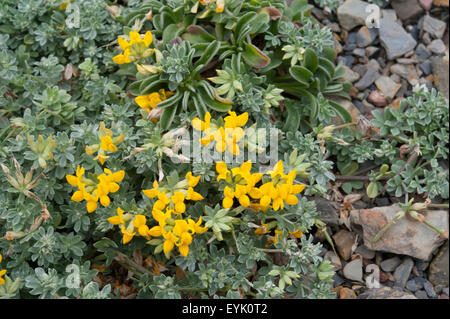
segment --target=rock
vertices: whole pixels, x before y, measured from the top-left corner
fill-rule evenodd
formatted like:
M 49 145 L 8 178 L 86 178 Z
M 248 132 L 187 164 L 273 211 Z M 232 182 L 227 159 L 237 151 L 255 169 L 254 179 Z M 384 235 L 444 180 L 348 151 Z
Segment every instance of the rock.
M 339 290 L 339 299 L 355 299 L 357 298 L 356 294 L 353 290 L 349 288 L 344 287 Z
M 336 287 L 341 285 L 346 281 L 343 278 L 336 274 L 332 277 L 332 278 L 334 282 L 333 281 L 333 286 Z
M 431 64 L 432 72 L 435 76 L 434 85 L 443 96 L 449 99 L 449 59 L 448 55 L 441 57 L 433 57 L 429 60 L 431 60 Z
M 380 41 L 382 45 L 385 49 L 387 54 L 387 58 L 391 60 L 395 59 L 405 54 L 414 49 L 417 43 L 410 34 L 405 31 L 401 25 L 393 21 L 388 18 L 384 18 L 380 20 L 380 27 L 379 31 Z
M 433 40 L 427 47 L 430 51 L 438 55 L 442 55 L 445 53 L 446 49 L 446 47 L 444 43 L 441 39 L 435 39 L 437 40 Z
M 432 6 L 433 0 L 419 0 L 419 3 L 424 10 L 428 11 L 430 10 Z
M 382 12 L 382 18 L 384 18 L 388 19 L 392 21 L 396 21 L 398 20 L 397 15 L 395 11 L 396 10 L 390 9 L 383 9 Z
M 356 72 L 355 72 L 347 66 L 343 65 L 342 67 L 346 70 L 345 75 L 341 78 L 344 82 L 348 82 L 352 83 L 356 81 L 360 78 L 360 75 Z
M 376 90 L 373 90 L 368 97 L 368 101 L 376 106 L 381 107 L 388 105 L 385 97 L 383 94 Z
M 395 74 L 397 74 L 408 81 L 412 86 L 416 85 L 419 81 L 419 77 L 415 68 L 413 65 L 395 64 L 390 67 L 390 71 Z
M 426 292 L 428 296 L 428 297 L 433 298 L 437 298 L 438 296 L 435 291 L 433 286 L 430 282 L 426 280 L 423 285 L 423 287 Z
M 392 253 L 408 255 L 423 260 L 429 260 L 433 251 L 442 244 L 443 239 L 438 236 L 434 230 L 424 224 L 407 217 L 401 219 L 397 222 L 386 232 L 382 235 L 378 241 L 373 244 L 370 242 L 376 235 L 388 222 L 392 220 L 395 214 L 401 210 L 397 204 L 369 209 L 353 210 L 350 214 L 351 221 L 362 226 L 364 243 L 367 248 L 378 251 L 392 252 Z M 425 216 L 428 222 L 443 230 L 448 231 L 448 227 L 449 221 L 448 212 L 444 210 L 432 210 L 422 212 Z
M 431 62 L 428 60 L 425 61 L 419 64 L 419 68 L 423 71 L 425 75 L 427 75 L 431 74 Z
M 418 290 L 420 291 L 415 292 L 415 296 L 419 299 L 428 299 L 428 297 L 427 293 L 423 290 Z
M 380 50 L 378 47 L 370 46 L 366 48 L 366 55 L 369 59 L 371 57 Z
M 378 78 L 375 82 L 375 84 L 377 88 L 388 100 L 392 100 L 394 98 L 401 86 L 401 84 L 394 82 L 390 77 L 383 75 Z M 380 204 L 378 201 L 377 203 L 377 197 L 376 202 L 377 206 L 384 206 L 389 204 L 389 200 L 387 203 Z
M 449 6 L 449 0 L 433 0 L 433 3 L 438 6 L 450 7 Z
M 449 283 L 449 245 L 447 241 L 447 244 L 443 246 L 431 263 L 429 267 L 429 279 L 431 283 L 435 286 L 448 287 Z
M 333 36 L 334 48 L 336 52 L 336 55 L 338 55 L 342 53 L 343 51 L 342 44 L 341 46 L 340 42 L 334 37 Z
M 409 280 L 406 284 L 406 289 L 407 289 L 412 292 L 415 292 L 421 289 L 423 289 L 425 280 L 424 278 L 416 277 L 416 278 Z
M 380 266 L 384 272 L 391 272 L 395 270 L 400 264 L 401 263 L 401 259 L 400 258 L 396 256 L 385 260 L 383 262 L 382 261 Z
M 428 268 L 429 264 L 429 262 L 419 261 L 417 261 L 415 267 L 416 265 L 417 269 L 423 272 L 424 271 Z
M 358 296 L 358 299 L 418 299 L 413 295 L 405 292 L 401 292 L 392 288 L 386 287 L 382 287 L 380 288 L 376 288 L 368 289 L 363 293 Z
M 348 231 L 344 229 L 342 229 L 337 233 L 332 236 L 334 241 L 336 245 L 337 250 L 339 254 L 344 260 L 348 260 L 350 257 L 352 253 L 352 246 L 354 245 L 356 237 L 353 233 Z
M 441 39 L 443 36 L 446 30 L 446 23 L 433 17 L 429 15 L 425 15 L 423 22 L 422 29 L 428 33 L 433 37 L 436 39 Z
M 362 245 L 356 248 L 355 253 L 361 254 L 365 259 L 369 259 L 369 260 L 374 258 L 375 256 L 375 251 L 368 249 L 366 246 Z
M 345 265 L 343 271 L 344 277 L 350 280 L 355 281 L 362 282 L 363 274 L 362 265 L 362 263 L 361 259 L 357 258 Z
M 365 57 L 365 49 L 361 48 L 357 48 L 353 50 L 352 53 L 354 55 L 358 57 Z
M 431 54 L 427 48 L 426 48 L 424 44 L 420 43 L 416 48 L 415 53 L 416 53 L 417 59 L 425 61 L 426 60 L 431 56 Z
M 359 30 L 356 35 L 356 43 L 358 47 L 363 48 L 364 48 L 370 45 L 376 38 L 378 34 L 375 28 L 370 28 L 370 29 L 365 26 L 364 26 L 359 29 Z
M 379 65 L 377 61 L 372 59 L 369 63 L 365 66 L 366 70 L 361 79 L 354 85 L 359 91 L 363 91 L 364 90 L 374 83 L 375 80 L 380 76 L 379 69 Z
M 403 288 L 405 287 L 412 270 L 414 263 L 412 259 L 408 257 L 406 257 L 402 262 L 395 270 L 393 276 L 394 274 L 395 282 L 396 286 Z
M 341 269 L 342 267 L 342 265 L 339 256 L 338 256 L 332 251 L 327 251 L 324 256 L 324 260 L 328 260 L 334 267 L 333 266 L 333 271 L 337 271 Z
M 346 0 L 343 4 L 338 7 L 337 12 L 337 16 L 341 27 L 348 31 L 359 25 L 364 25 L 366 19 L 370 13 L 365 11 L 368 3 L 363 1 L 357 0 Z
M 358 122 L 359 118 L 360 118 L 361 114 L 360 112 L 352 102 L 343 98 L 333 96 L 329 98 L 329 99 L 339 104 L 343 107 L 351 114 L 352 120 L 354 122 Z M 337 125 L 343 124 L 342 120 L 339 116 L 335 116 L 337 117 L 332 118 L 332 124 Z
M 442 289 L 442 293 L 446 294 L 448 297 L 449 293 L 449 287 L 444 288 Z
M 324 222 L 329 226 L 338 226 L 339 224 L 339 215 L 338 213 L 339 207 L 336 203 L 323 198 L 318 196 L 316 196 L 312 198 L 316 205 L 317 212 L 318 211 L 321 215 L 320 220 Z
M 392 0 L 391 5 L 394 9 L 398 16 L 402 21 L 406 21 L 417 18 L 418 17 L 423 13 L 423 9 L 419 4 L 418 0 Z

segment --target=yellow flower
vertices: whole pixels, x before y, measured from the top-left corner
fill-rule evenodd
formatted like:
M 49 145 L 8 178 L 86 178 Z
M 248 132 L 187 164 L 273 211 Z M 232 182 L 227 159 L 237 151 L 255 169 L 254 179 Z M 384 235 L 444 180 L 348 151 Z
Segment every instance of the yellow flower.
M 184 213 L 186 209 L 186 207 L 184 203 L 185 196 L 183 193 L 179 192 L 174 192 L 174 194 L 175 195 L 171 196 L 172 203 L 174 204 L 175 212 L 178 214 Z
M 133 221 L 133 226 L 137 229 L 139 234 L 144 237 L 147 237 L 148 235 L 149 228 L 148 227 L 146 224 L 146 217 L 143 215 L 136 215 Z
M 117 215 L 109 218 L 106 220 L 110 223 L 114 225 L 125 224 L 125 222 L 123 218 L 123 214 L 124 212 L 119 206 L 117 209 Z
M 227 175 L 227 174 L 229 171 L 225 162 L 217 162 L 216 165 L 216 170 L 218 174 L 217 181 L 219 181 L 222 179 L 226 179 Z
M 117 151 L 117 147 L 115 146 L 111 136 L 107 135 L 101 138 L 100 148 L 106 151 L 114 152 Z
M 164 91 L 166 90 L 162 89 L 158 91 L 160 92 L 154 92 L 147 95 L 139 96 L 135 97 L 135 101 L 148 115 L 152 109 L 156 108 L 157 104 L 165 100 L 169 97 L 175 94 L 173 93 L 175 92 L 168 91 Z
M 76 176 L 72 175 L 66 175 L 66 179 L 70 185 L 78 187 L 80 184 L 84 184 L 81 181 L 83 176 L 85 172 L 85 170 L 82 166 L 81 168 L 78 164 L 76 172 Z
M 122 226 L 121 229 L 123 235 L 123 239 L 122 240 L 123 244 L 126 244 L 130 242 L 136 233 L 136 231 L 135 233 L 133 228 L 133 230 L 127 229 L 126 228 Z
M 253 232 L 256 234 L 264 234 L 268 233 L 269 229 L 269 228 L 268 224 L 266 224 L 262 223 L 260 227 L 259 227 Z
M 187 194 L 186 199 L 188 200 L 199 201 L 203 199 L 203 196 L 199 193 L 195 192 L 192 187 L 189 187 L 187 191 Z
M 6 270 L 0 270 L 0 285 L 6 284 L 5 283 L 5 279 L 2 277 L 6 274 Z M 0 264 L 2 260 L 2 255 L 0 253 Z
M 216 13 L 220 13 L 224 11 L 225 4 L 225 0 L 200 0 L 199 2 L 203 5 L 207 5 L 215 2 L 216 4 L 216 10 L 215 8 Z
M 185 177 L 188 181 L 188 185 L 191 187 L 195 187 L 198 183 L 201 177 L 200 175 L 195 177 L 192 174 L 192 172 L 188 172 Z
M 274 243 L 278 243 L 280 239 L 281 241 L 283 237 L 282 236 L 283 232 L 280 230 L 275 230 L 275 235 L 273 241 Z
M 138 59 L 143 58 L 149 55 L 146 51 L 153 39 L 150 31 L 147 31 L 143 37 L 137 32 L 134 30 L 129 33 L 130 42 L 121 37 L 118 37 L 118 43 L 120 47 L 123 51 L 123 53 L 113 57 L 113 61 L 118 64 L 130 63 L 131 62 Z
M 289 234 L 297 238 L 301 238 L 303 236 L 303 232 L 299 231 L 301 230 L 297 230 L 294 232 L 289 232 Z

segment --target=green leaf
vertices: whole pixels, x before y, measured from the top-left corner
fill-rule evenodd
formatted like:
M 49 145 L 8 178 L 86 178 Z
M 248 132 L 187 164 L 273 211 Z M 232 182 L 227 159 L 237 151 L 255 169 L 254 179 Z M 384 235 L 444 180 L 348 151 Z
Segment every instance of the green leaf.
M 171 24 L 164 29 L 162 37 L 163 43 L 167 45 L 168 43 L 177 37 L 182 30 L 178 25 L 174 24 Z
M 245 44 L 245 50 L 242 55 L 242 56 L 247 63 L 251 66 L 260 69 L 266 67 L 270 62 L 270 58 L 258 48 L 252 44 L 246 43 Z
M 183 39 L 190 42 L 194 44 L 197 43 L 209 43 L 217 39 L 203 28 L 197 25 L 192 25 L 188 27 L 187 28 L 187 32 L 182 35 Z
M 168 130 L 169 129 L 174 118 L 178 107 L 178 104 L 176 104 L 165 108 L 162 113 L 161 116 L 159 124 L 160 124 L 161 129 L 166 130 Z
M 216 40 L 215 40 L 209 44 L 206 48 L 202 55 L 196 62 L 194 65 L 194 69 L 200 65 L 204 65 L 205 66 L 209 64 L 218 52 L 220 48 L 220 42 Z
M 285 106 L 287 110 L 288 114 L 285 125 L 283 126 L 283 130 L 285 131 L 289 131 L 293 132 L 297 131 L 300 125 L 300 122 L 301 118 L 297 108 L 292 104 L 294 103 L 286 103 Z
M 318 58 L 316 54 L 312 49 L 308 48 L 309 49 L 306 49 L 303 55 L 303 66 L 310 70 L 310 71 L 314 73 L 316 70 L 318 66 Z
M 367 187 L 367 194 L 369 198 L 376 198 L 378 195 L 378 183 L 374 181 L 371 181 Z
M 329 104 L 333 107 L 340 117 L 345 123 L 351 123 L 353 119 L 352 120 L 352 116 L 344 107 L 337 103 L 333 101 L 329 100 Z
M 306 68 L 302 66 L 294 65 L 296 66 L 292 66 L 289 70 L 289 72 L 294 79 L 299 82 L 307 86 L 309 82 L 313 75 L 313 73 Z
M 174 95 L 167 99 L 157 104 L 157 107 L 160 108 L 167 108 L 176 105 L 178 105 L 179 101 L 182 99 L 184 94 L 183 94 L 181 90 L 177 90 Z
M 342 175 L 352 175 L 357 171 L 359 167 L 357 162 L 353 161 L 342 162 L 338 161 L 337 164 L 337 166 L 339 170 Z

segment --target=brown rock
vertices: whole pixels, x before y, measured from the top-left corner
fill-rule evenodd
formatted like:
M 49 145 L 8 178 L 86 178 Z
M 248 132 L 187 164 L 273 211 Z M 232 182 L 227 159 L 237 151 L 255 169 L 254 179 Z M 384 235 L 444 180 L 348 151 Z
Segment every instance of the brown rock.
M 400 105 L 400 103 L 403 99 L 404 101 L 404 98 L 398 98 L 396 99 L 388 106 L 395 109 L 398 109 Z
M 450 7 L 449 6 L 449 0 L 434 0 L 433 3 L 438 6 Z
M 381 107 L 386 106 L 387 102 L 385 97 L 383 94 L 376 90 L 373 90 L 368 97 L 368 101 L 376 106 Z
M 410 20 L 418 17 L 423 13 L 423 9 L 422 8 L 419 4 L 418 0 L 393 0 L 391 4 L 400 19 L 404 21 Z
M 357 297 L 355 293 L 352 289 L 344 287 L 339 290 L 339 299 L 356 299 Z
M 333 239 L 336 245 L 337 250 L 339 254 L 344 260 L 348 260 L 350 257 L 352 253 L 352 246 L 354 245 L 355 239 L 355 235 L 352 233 L 348 231 L 343 229 L 344 230 L 341 230 L 337 233 L 333 235 Z

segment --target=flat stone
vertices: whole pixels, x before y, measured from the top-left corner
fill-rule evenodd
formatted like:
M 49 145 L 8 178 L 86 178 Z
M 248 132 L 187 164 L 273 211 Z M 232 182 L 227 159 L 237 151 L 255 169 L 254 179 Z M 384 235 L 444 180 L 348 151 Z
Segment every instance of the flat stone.
M 418 17 L 422 14 L 424 10 L 423 9 L 420 5 L 418 0 L 392 0 L 391 5 L 394 9 L 396 12 L 398 16 L 402 21 L 406 21 L 417 18 Z
M 438 6 L 450 7 L 449 6 L 449 0 L 433 0 L 433 3 Z
M 410 51 L 414 49 L 417 43 L 411 35 L 405 31 L 401 25 L 393 21 L 388 18 L 384 18 L 380 20 L 380 27 L 379 31 L 380 41 L 382 45 L 385 49 L 389 60 L 392 60 L 402 56 Z
M 352 54 L 358 57 L 365 57 L 365 53 L 366 53 L 364 48 L 355 48 L 352 52 Z
M 438 55 L 442 55 L 445 53 L 446 49 L 446 47 L 444 43 L 441 39 L 436 39 L 432 41 L 427 47 L 430 51 Z
M 427 294 L 424 290 L 420 290 L 416 292 L 415 293 L 415 297 L 416 295 L 417 299 L 429 299 Z
M 415 52 L 417 57 L 417 59 L 422 60 L 427 60 L 431 55 L 431 54 L 424 44 L 420 43 L 419 44 L 416 48 Z
M 343 278 L 336 274 L 332 277 L 332 278 L 334 282 L 333 281 L 333 286 L 335 287 L 340 286 L 346 281 Z
M 402 262 L 395 270 L 393 276 L 394 274 L 395 282 L 396 286 L 403 288 L 405 287 L 412 270 L 414 265 L 414 261 L 410 258 L 406 257 Z
M 448 99 L 449 99 L 449 57 L 447 53 L 445 56 L 439 56 L 430 58 L 431 62 L 432 73 L 433 73 L 435 77 L 434 84 L 435 86 L 442 95 Z
M 424 260 L 430 260 L 432 252 L 442 244 L 444 240 L 431 228 L 410 218 L 405 217 L 396 222 L 389 230 L 382 235 L 378 241 L 373 244 L 370 242 L 385 225 L 393 219 L 394 215 L 402 209 L 397 204 L 369 209 L 353 210 L 350 214 L 351 221 L 356 224 L 361 225 L 363 229 L 363 233 L 364 245 L 369 249 L 407 255 Z M 448 231 L 448 227 L 449 221 L 448 212 L 444 210 L 431 210 L 422 212 L 428 222 L 440 229 Z
M 337 16 L 341 27 L 348 31 L 352 29 L 357 26 L 365 25 L 365 21 L 368 16 L 371 12 L 366 12 L 366 8 L 369 4 L 366 2 L 358 0 L 346 0 L 343 4 L 338 7 L 337 12 Z
M 423 289 L 425 280 L 424 278 L 416 277 L 416 278 L 409 280 L 406 284 L 406 289 L 407 289 L 412 292 L 416 292 L 417 291 Z
M 313 201 L 315 202 L 317 211 L 320 212 L 320 220 L 327 224 L 329 226 L 338 226 L 339 224 L 339 213 L 338 215 L 339 205 L 334 202 L 328 200 L 324 198 L 318 196 L 314 196 L 316 197 L 313 197 Z
M 449 246 L 448 241 L 441 249 L 431 263 L 429 267 L 429 279 L 431 283 L 435 286 L 448 287 L 449 283 Z
M 352 253 L 352 246 L 354 245 L 355 239 L 356 239 L 354 234 L 344 229 L 342 229 L 337 233 L 332 236 L 334 241 L 336 245 L 336 248 L 339 254 L 344 260 L 348 260 L 350 257 Z
M 344 82 L 348 82 L 352 83 L 357 81 L 360 77 L 360 75 L 356 72 L 355 72 L 347 66 L 343 65 L 343 67 L 345 70 L 346 71 L 344 76 L 340 79 L 344 81 Z
M 333 266 L 333 271 L 337 271 L 341 269 L 342 268 L 342 264 L 339 257 L 332 251 L 327 251 L 324 256 L 324 260 L 328 260 Z
M 362 282 L 363 277 L 362 260 L 358 258 L 353 260 L 344 266 L 343 273 L 345 278 L 354 281 Z
M 419 65 L 420 69 L 424 72 L 425 75 L 427 75 L 431 74 L 431 62 L 428 60 L 425 61 L 420 64 Z
M 366 48 L 366 55 L 369 59 L 371 57 L 380 50 L 378 47 L 370 46 Z
M 426 15 L 423 20 L 423 22 L 422 29 L 428 33 L 433 37 L 436 39 L 441 39 L 443 36 L 446 30 L 446 23 L 433 17 L 429 15 Z
M 401 259 L 398 257 L 396 256 L 385 260 L 381 262 L 380 266 L 384 272 L 391 272 L 395 270 L 401 263 Z
M 369 95 L 367 99 L 368 101 L 369 102 L 378 107 L 382 107 L 387 105 L 387 101 L 384 95 L 385 94 L 383 94 L 376 90 L 373 90 Z
M 438 296 L 435 291 L 433 286 L 430 282 L 426 280 L 423 285 L 423 287 L 426 292 L 428 296 L 428 297 L 433 298 L 437 298 Z
M 405 79 L 413 86 L 417 84 L 419 80 L 419 77 L 417 73 L 416 69 L 413 65 L 395 64 L 390 67 L 390 71 L 393 73 L 397 74 L 401 77 Z
M 396 21 L 398 20 L 397 15 L 395 11 L 396 10 L 390 9 L 383 9 L 382 12 L 382 18 L 384 18 L 388 19 L 392 21 Z
M 369 259 L 369 260 L 374 258 L 376 253 L 375 252 L 375 251 L 368 249 L 366 246 L 362 245 L 360 247 L 359 245 L 355 251 L 355 253 L 361 254 L 365 259 Z
M 342 287 L 344 288 L 339 289 L 339 299 L 355 299 L 357 298 L 356 293 L 351 289 L 346 287 Z
M 380 76 L 379 69 L 379 65 L 377 61 L 372 59 L 369 62 L 365 67 L 366 71 L 358 82 L 356 82 L 354 86 L 360 91 L 364 90 L 374 83 L 375 80 Z
M 356 35 L 356 42 L 358 47 L 363 48 L 367 47 L 368 46 L 374 42 L 378 35 L 378 33 L 375 28 L 370 28 L 370 29 L 365 26 L 364 26 L 359 29 L 359 30 Z
M 395 96 L 400 88 L 401 88 L 401 84 L 394 82 L 390 77 L 382 75 L 375 82 L 375 84 L 377 88 L 388 100 L 392 100 Z M 389 202 L 388 202 L 383 205 L 377 204 L 377 206 L 383 206 L 389 204 Z
M 432 6 L 433 0 L 419 0 L 419 3 L 424 10 L 428 11 L 430 10 Z
M 402 292 L 392 288 L 388 287 L 382 287 L 380 288 L 376 288 L 368 289 L 364 292 L 358 296 L 358 299 L 418 299 L 413 295 L 411 294 L 406 292 Z

